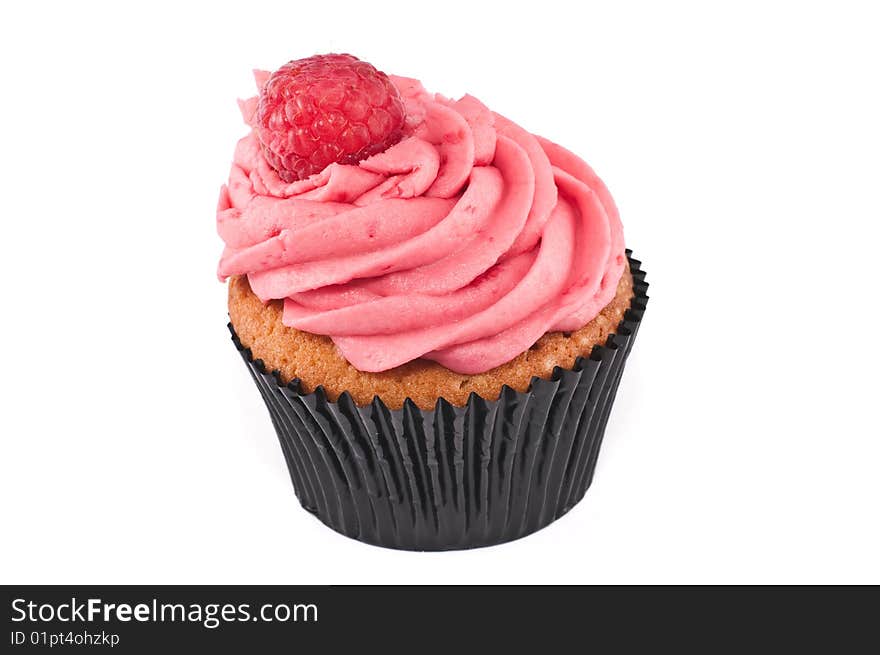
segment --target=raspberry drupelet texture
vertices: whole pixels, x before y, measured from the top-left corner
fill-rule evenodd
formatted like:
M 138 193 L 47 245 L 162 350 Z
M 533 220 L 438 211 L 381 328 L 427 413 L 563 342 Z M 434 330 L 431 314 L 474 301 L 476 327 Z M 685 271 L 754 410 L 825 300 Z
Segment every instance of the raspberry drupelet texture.
M 262 145 L 265 158 L 285 182 L 293 182 L 319 172 L 332 163 L 352 164 L 384 150 L 400 140 L 405 116 L 405 109 L 398 90 L 387 76 L 368 63 L 347 54 L 326 54 L 289 62 L 272 74 L 260 93 L 257 111 L 257 135 Z

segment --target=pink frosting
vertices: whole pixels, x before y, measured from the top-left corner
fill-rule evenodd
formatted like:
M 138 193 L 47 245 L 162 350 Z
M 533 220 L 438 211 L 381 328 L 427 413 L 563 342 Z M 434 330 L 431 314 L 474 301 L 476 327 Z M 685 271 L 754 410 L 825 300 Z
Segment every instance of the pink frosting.
M 625 266 L 623 233 L 618 211 L 604 184 L 584 161 L 560 146 L 531 134 L 468 95 L 456 101 L 428 93 L 417 80 L 392 76 L 405 101 L 407 116 L 404 139 L 387 150 L 355 165 L 334 164 L 306 180 L 285 184 L 265 161 L 253 130 L 237 144 L 228 183 L 222 187 L 217 212 L 218 231 L 226 245 L 219 266 L 219 278 L 247 274 L 253 292 L 262 300 L 284 299 L 283 324 L 308 332 L 330 336 L 344 357 L 360 371 L 383 371 L 420 357 L 433 360 L 458 373 L 475 374 L 503 364 L 529 348 L 547 331 L 574 331 L 593 319 L 613 297 Z M 239 102 L 245 121 L 252 127 L 257 98 Z M 256 72 L 258 87 L 268 74 Z

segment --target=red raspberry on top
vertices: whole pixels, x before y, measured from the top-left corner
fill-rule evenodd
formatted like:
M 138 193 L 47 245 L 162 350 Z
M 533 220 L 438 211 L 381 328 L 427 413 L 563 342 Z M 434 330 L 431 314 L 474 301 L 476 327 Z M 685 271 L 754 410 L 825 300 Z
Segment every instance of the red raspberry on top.
M 266 159 L 284 181 L 293 182 L 318 172 L 333 162 L 352 164 L 388 148 L 401 139 L 405 110 L 398 90 L 387 76 L 369 64 L 347 54 L 326 54 L 289 62 L 273 73 L 261 91 L 256 116 L 256 131 Z

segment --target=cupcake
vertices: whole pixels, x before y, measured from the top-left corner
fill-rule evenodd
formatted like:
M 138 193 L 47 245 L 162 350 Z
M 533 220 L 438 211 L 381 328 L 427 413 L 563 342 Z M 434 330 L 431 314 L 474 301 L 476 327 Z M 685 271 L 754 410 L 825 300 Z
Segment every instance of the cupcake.
M 497 544 L 532 533 L 569 511 L 589 487 L 609 412 L 647 300 L 644 274 L 625 246 L 618 211 L 606 187 L 585 162 L 561 146 L 533 134 L 468 94 L 456 100 L 428 92 L 417 79 L 389 76 L 350 55 L 318 55 L 286 64 L 273 73 L 255 72 L 258 95 L 238 103 L 250 131 L 236 146 L 228 183 L 221 188 L 216 225 L 225 245 L 217 274 L 227 285 L 231 336 L 265 401 L 279 438 L 299 502 L 331 528 L 367 543 L 400 549 L 445 550 Z

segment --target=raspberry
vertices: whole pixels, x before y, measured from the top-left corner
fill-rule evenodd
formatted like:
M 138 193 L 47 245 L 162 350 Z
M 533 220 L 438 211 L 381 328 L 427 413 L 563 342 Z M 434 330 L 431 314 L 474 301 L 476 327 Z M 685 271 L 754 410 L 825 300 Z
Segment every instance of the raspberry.
M 285 182 L 293 182 L 319 172 L 332 163 L 354 164 L 393 145 L 401 138 L 405 112 L 399 92 L 389 78 L 369 64 L 347 54 L 326 54 L 289 62 L 273 73 L 261 90 L 256 115 L 256 129 L 266 160 Z

